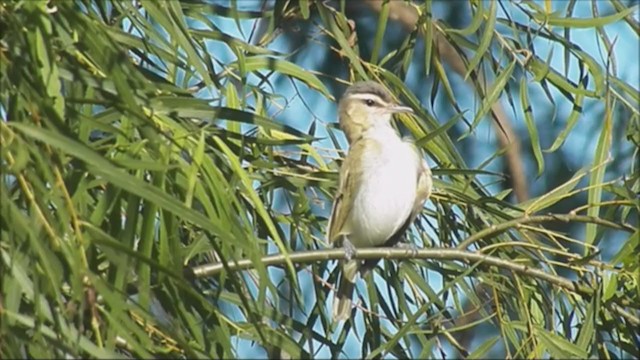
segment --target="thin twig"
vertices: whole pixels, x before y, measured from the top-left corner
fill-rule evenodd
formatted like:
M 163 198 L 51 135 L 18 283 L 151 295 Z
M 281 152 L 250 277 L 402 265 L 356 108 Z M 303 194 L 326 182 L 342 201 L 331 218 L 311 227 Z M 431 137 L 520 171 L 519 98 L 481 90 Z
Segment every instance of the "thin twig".
M 577 222 L 592 223 L 630 232 L 634 232 L 636 230 L 632 227 L 627 225 L 620 224 L 599 218 L 585 215 L 567 214 L 546 214 L 548 215 L 527 216 L 508 221 L 489 227 L 470 236 L 456 247 L 458 249 L 465 249 L 476 242 L 489 236 L 497 234 L 512 228 L 516 228 L 520 225 L 525 224 L 551 222 L 549 221 Z

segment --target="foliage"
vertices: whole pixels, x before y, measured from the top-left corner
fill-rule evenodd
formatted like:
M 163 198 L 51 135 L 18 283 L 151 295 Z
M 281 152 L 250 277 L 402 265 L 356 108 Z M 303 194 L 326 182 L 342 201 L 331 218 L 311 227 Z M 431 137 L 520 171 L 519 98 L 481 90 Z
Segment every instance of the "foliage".
M 518 3 L 469 1 L 455 5 L 471 12 L 470 23 L 460 29 L 431 18 L 433 4 L 360 3 L 312 1 L 250 2 L 243 8 L 197 1 L 21 1 L 0 3 L 1 44 L 0 121 L 2 179 L 0 213 L 1 296 L 0 353 L 2 357 L 158 357 L 225 358 L 243 356 L 340 357 L 344 356 L 427 357 L 639 357 L 640 283 L 637 150 L 625 153 L 614 149 L 622 144 L 628 149 L 639 145 L 638 83 L 618 75 L 614 65 L 619 48 L 605 30 L 608 24 L 623 23 L 638 34 L 637 9 L 617 0 L 593 6 L 590 19 L 572 16 L 576 1 L 567 2 L 560 12 L 551 12 L 550 1 Z M 427 250 L 416 253 L 378 249 L 358 255 L 388 258 L 362 285 L 352 321 L 332 325 L 329 312 L 340 251 L 305 251 L 325 248 L 324 231 L 344 144 L 340 130 L 316 118 L 317 104 L 332 103 L 345 82 L 337 79 L 378 79 L 418 114 L 401 118 L 401 129 L 415 138 L 433 163 L 436 191 L 408 238 Z M 585 117 L 584 103 L 603 110 L 595 135 L 592 162 L 525 202 L 512 199 L 508 181 L 483 166 L 471 168 L 461 144 L 496 115 L 495 103 L 502 97 L 526 129 L 526 143 L 539 175 L 553 173 L 549 159 L 566 148 L 566 140 Z M 532 90 L 548 94 L 543 103 L 573 108 L 548 149 L 537 131 L 551 125 L 538 117 Z M 452 57 L 443 52 L 443 41 L 466 58 L 461 72 L 478 94 L 475 112 L 462 109 L 454 94 Z M 573 31 L 593 27 L 608 58 L 602 61 L 571 42 Z M 540 40 L 562 47 L 565 68 L 556 68 L 532 46 Z M 309 107 L 295 124 L 282 121 L 280 114 L 296 98 Z M 393 28 L 393 19 L 404 21 L 393 5 L 418 15 L 418 24 L 407 30 Z M 440 102 L 453 112 L 451 119 L 436 119 L 426 107 Z M 405 84 L 420 57 L 420 91 L 413 91 Z M 307 44 L 320 47 L 325 57 L 306 67 L 315 59 Z M 253 23 L 250 34 L 232 35 L 229 28 L 245 29 Z M 522 22 L 500 11 L 513 6 Z M 497 149 L 486 163 L 503 158 L 504 150 Z M 289 98 L 281 90 L 288 84 L 297 91 Z M 374 19 L 375 28 L 362 19 L 362 13 Z

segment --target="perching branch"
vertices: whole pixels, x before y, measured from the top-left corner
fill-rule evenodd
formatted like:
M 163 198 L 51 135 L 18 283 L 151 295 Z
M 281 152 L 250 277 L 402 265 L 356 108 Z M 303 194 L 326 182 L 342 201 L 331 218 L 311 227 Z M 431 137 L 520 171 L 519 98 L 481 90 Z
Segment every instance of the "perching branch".
M 590 297 L 597 291 L 592 287 L 522 264 L 481 253 L 454 249 L 439 249 L 435 248 L 427 249 L 370 248 L 357 250 L 355 258 L 363 260 L 370 259 L 423 259 L 460 261 L 473 266 L 481 264 L 511 271 L 515 273 L 545 281 L 554 286 L 572 292 L 581 296 Z M 262 258 L 262 263 L 266 266 L 284 266 L 288 260 L 295 264 L 301 264 L 332 260 L 345 259 L 345 252 L 341 249 L 330 249 L 298 252 L 287 255 L 270 255 Z M 212 276 L 221 273 L 226 267 L 232 271 L 239 271 L 253 268 L 255 263 L 251 260 L 246 259 L 225 264 L 220 263 L 201 265 L 188 270 L 191 276 L 199 278 Z M 640 326 L 640 319 L 616 304 L 610 303 L 611 310 L 623 317 L 634 326 Z

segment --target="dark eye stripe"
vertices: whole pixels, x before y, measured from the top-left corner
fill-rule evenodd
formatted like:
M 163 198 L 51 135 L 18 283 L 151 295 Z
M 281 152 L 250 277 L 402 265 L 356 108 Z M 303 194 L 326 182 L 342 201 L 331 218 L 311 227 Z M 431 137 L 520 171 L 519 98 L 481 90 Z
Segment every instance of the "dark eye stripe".
M 362 99 L 363 103 L 369 107 L 384 107 L 385 105 L 383 103 L 376 99 Z
M 352 94 L 349 96 L 352 100 L 356 100 L 359 101 L 367 106 L 372 107 L 385 107 L 386 103 L 378 96 L 374 94 Z

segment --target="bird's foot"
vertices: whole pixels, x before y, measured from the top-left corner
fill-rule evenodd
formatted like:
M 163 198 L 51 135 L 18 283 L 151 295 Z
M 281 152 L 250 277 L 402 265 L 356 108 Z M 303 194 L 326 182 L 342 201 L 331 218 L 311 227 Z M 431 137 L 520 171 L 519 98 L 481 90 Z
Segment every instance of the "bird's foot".
M 415 243 L 402 242 L 398 242 L 394 247 L 407 250 L 410 252 L 412 257 L 416 257 L 418 254 L 418 248 L 415 244 Z
M 355 256 L 357 251 L 354 245 L 345 237 L 343 239 L 343 247 L 345 255 L 346 260 L 350 260 Z

